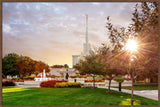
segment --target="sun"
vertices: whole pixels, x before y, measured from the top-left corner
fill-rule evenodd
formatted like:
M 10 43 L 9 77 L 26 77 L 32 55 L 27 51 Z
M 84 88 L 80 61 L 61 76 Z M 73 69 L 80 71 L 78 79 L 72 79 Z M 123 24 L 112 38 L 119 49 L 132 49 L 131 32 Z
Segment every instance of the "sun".
M 138 46 L 136 41 L 131 39 L 128 39 L 127 43 L 126 44 L 126 49 L 132 52 L 135 51 L 137 51 L 137 48 Z

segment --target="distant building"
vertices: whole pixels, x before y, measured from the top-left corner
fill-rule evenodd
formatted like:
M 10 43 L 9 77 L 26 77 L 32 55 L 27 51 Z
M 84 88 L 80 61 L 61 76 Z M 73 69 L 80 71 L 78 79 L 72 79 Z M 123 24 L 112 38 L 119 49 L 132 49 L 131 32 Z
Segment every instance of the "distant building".
M 70 76 L 75 76 L 76 74 L 76 70 L 73 68 L 50 68 L 50 72 L 47 74 L 50 75 L 61 76 L 65 76 L 67 72 L 69 75 Z
M 86 15 L 86 30 L 85 43 L 83 45 L 83 53 L 82 51 L 80 55 L 72 55 L 72 66 L 76 65 L 79 61 L 80 59 L 84 59 L 82 58 L 90 53 L 89 52 L 91 49 L 90 43 L 88 41 L 88 15 Z

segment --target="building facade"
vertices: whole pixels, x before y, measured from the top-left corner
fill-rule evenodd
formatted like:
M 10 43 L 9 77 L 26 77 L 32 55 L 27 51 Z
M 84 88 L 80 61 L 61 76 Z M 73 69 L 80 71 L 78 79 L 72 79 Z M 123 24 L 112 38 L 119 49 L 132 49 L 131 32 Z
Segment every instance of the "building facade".
M 72 55 L 72 66 L 76 65 L 79 61 L 81 58 L 82 60 L 84 56 L 88 55 L 90 50 L 91 50 L 91 46 L 89 42 L 88 35 L 88 15 L 86 15 L 86 30 L 85 39 L 85 43 L 83 45 L 83 50 L 80 55 Z

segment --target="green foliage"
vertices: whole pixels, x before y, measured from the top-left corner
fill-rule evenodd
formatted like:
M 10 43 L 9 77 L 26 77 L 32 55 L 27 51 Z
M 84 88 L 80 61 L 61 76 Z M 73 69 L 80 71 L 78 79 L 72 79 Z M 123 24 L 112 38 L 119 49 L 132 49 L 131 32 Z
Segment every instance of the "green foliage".
M 33 76 L 27 76 L 22 78 L 25 80 L 34 80 L 35 77 Z
M 86 56 L 85 60 L 80 60 L 79 65 L 80 70 L 79 68 L 79 70 L 81 74 L 87 74 L 100 75 L 104 75 L 105 73 L 105 66 L 99 55 L 92 51 L 89 56 Z
M 94 82 L 93 80 L 93 85 L 95 88 L 95 76 L 98 75 L 105 75 L 105 68 L 106 68 L 104 63 L 103 62 L 103 61 L 100 56 L 101 55 L 99 55 L 95 52 L 94 51 L 90 51 L 90 54 L 84 58 L 86 59 L 84 60 L 80 60 L 80 62 L 78 64 L 79 68 L 78 66 L 80 73 L 81 74 L 88 74 L 92 75 Z
M 2 57 L 2 74 L 3 78 L 7 76 L 7 75 L 16 76 L 14 75 L 19 75 L 19 73 L 17 69 L 16 68 L 16 61 L 19 56 L 18 55 L 14 53 L 9 53 L 11 54 L 7 54 L 3 59 Z
M 124 82 L 124 78 L 116 77 L 112 79 L 117 82 L 122 82 L 120 83 Z
M 78 77 L 82 75 L 78 74 L 76 74 L 77 77 L 78 75 Z

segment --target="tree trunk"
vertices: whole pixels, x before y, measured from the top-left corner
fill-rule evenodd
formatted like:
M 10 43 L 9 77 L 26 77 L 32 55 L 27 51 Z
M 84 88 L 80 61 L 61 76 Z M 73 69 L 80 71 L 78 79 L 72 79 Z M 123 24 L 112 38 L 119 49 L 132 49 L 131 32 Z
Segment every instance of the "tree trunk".
M 95 88 L 95 76 L 93 76 L 93 88 Z
M 109 80 L 108 92 L 109 94 L 110 92 L 111 80 Z
M 149 83 L 151 83 L 151 79 L 149 75 L 148 81 L 149 79 Z
M 119 82 L 119 91 L 121 91 L 121 82 Z
M 74 82 L 76 82 L 76 79 L 74 79 Z
M 134 72 L 132 70 L 132 83 L 131 96 L 131 105 L 133 105 L 134 101 L 133 97 L 134 85 Z

